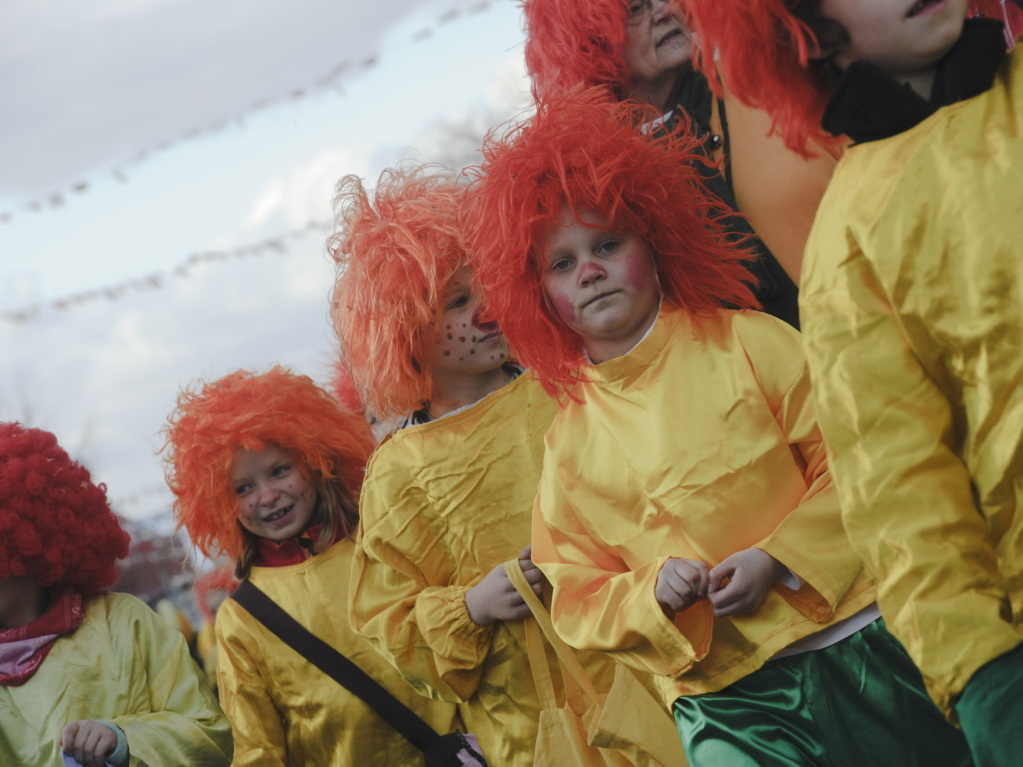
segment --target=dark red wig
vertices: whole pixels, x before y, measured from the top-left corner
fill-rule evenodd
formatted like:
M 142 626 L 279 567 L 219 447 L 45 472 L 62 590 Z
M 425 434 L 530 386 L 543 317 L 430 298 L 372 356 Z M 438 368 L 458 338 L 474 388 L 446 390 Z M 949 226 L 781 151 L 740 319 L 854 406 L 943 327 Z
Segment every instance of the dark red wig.
M 710 312 L 723 305 L 756 307 L 749 285 L 753 280 L 743 264 L 751 255 L 731 243 L 717 219 L 731 212 L 702 185 L 698 164 L 706 161 L 684 123 L 671 132 L 641 133 L 634 128 L 656 116 L 656 112 L 629 102 L 611 102 L 601 89 L 585 89 L 540 102 L 534 118 L 484 142 L 484 164 L 477 170 L 462 215 L 465 237 L 490 313 L 497 319 L 523 364 L 531 368 L 548 392 L 556 395 L 568 389 L 577 378 L 583 350 L 582 339 L 560 321 L 544 300 L 541 231 L 558 220 L 566 204 L 578 220 L 582 211 L 598 211 L 613 231 L 639 235 L 653 255 L 664 298 L 695 314 Z
M 26 428 L 17 423 L 0 423 L 0 580 L 28 574 L 44 587 L 59 585 L 70 586 L 84 593 L 97 592 L 109 587 L 117 580 L 116 560 L 125 558 L 128 553 L 129 537 L 111 510 L 104 485 L 92 483 L 89 471 L 71 458 L 58 444 L 55 435 L 42 430 Z

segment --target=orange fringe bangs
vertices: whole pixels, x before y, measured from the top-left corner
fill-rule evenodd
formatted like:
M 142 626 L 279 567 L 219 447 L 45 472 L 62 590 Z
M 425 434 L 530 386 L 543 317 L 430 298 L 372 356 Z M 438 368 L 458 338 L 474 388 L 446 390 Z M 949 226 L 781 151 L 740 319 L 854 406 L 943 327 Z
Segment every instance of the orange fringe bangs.
M 655 260 L 663 296 L 693 313 L 706 313 L 720 306 L 751 307 L 758 305 L 748 285 L 754 279 L 742 264 L 752 256 L 730 242 L 716 219 L 730 210 L 703 188 L 696 163 L 706 163 L 684 124 L 670 133 L 641 134 L 636 127 L 657 114 L 632 102 L 609 102 L 603 89 L 586 89 L 540 103 L 536 115 L 524 125 L 510 127 L 502 138 L 491 134 L 484 145 L 484 164 L 473 171 L 477 177 L 471 187 L 462 216 L 467 244 L 491 314 L 497 319 L 521 361 L 537 376 L 546 390 L 556 396 L 570 388 L 577 377 L 583 348 L 581 338 L 562 324 L 545 302 L 542 286 L 543 268 L 540 234 L 544 226 L 556 222 L 566 203 L 577 216 L 584 210 L 598 211 L 615 231 L 635 233 L 645 241 Z
M 525 0 L 522 4 L 526 22 L 525 63 L 538 93 L 545 94 L 553 90 L 565 91 L 578 86 L 607 86 L 617 91 L 628 78 L 629 72 L 623 54 L 627 41 L 628 0 Z
M 729 91 L 747 105 L 763 109 L 773 118 L 772 130 L 778 132 L 789 149 L 805 157 L 814 156 L 814 143 L 832 153 L 836 153 L 842 142 L 824 131 L 820 125 L 830 90 L 822 68 L 814 65 L 809 57 L 820 47 L 812 29 L 793 14 L 801 0 L 674 0 L 684 13 L 699 45 L 694 47 L 694 63 L 706 76 L 711 85 L 721 96 L 718 72 Z
M 186 528 L 194 544 L 208 557 L 223 553 L 237 560 L 243 552 L 243 540 L 238 518 L 238 503 L 229 478 L 235 448 L 262 449 L 270 443 L 293 452 L 300 460 L 306 470 L 328 482 L 339 482 L 357 499 L 373 442 L 367 425 L 361 417 L 342 410 L 332 396 L 309 379 L 277 365 L 261 375 L 239 370 L 212 383 L 199 383 L 194 390 L 183 390 L 164 430 L 167 441 L 163 449 L 167 482 L 175 497 L 174 510 L 180 527 Z
M 341 359 L 351 376 L 360 399 L 374 416 L 383 419 L 417 409 L 431 397 L 432 381 L 427 370 L 418 363 L 453 273 L 466 262 L 465 249 L 456 214 L 465 192 L 445 170 L 432 166 L 409 166 L 383 171 L 372 196 L 356 176 L 346 176 L 339 184 L 334 206 L 338 231 L 329 245 L 337 264 L 337 278 L 331 302 L 332 321 L 340 343 Z

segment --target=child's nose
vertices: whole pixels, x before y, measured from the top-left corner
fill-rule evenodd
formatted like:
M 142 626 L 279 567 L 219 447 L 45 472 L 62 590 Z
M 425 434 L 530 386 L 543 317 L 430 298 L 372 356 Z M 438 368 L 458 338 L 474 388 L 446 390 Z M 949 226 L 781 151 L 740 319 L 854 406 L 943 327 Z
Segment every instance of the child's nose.
M 604 268 L 595 262 L 591 261 L 586 261 L 581 266 L 579 272 L 579 279 L 582 286 L 587 286 L 593 282 L 602 279 L 607 276 Z
M 478 329 L 485 332 L 490 332 L 498 329 L 498 325 L 495 319 L 488 314 L 485 307 L 482 303 L 474 310 L 471 321 L 473 326 Z
M 279 491 L 273 485 L 265 484 L 259 487 L 257 495 L 258 502 L 263 505 L 275 502 L 279 496 Z

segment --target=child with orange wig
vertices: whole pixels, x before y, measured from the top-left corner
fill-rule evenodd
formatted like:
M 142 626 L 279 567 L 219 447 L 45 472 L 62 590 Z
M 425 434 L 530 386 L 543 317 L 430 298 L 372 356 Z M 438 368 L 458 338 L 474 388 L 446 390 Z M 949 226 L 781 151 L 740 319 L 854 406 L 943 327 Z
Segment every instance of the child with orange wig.
M 127 556 L 129 540 L 109 505 L 104 486 L 93 483 L 88 470 L 70 458 L 51 433 L 13 423 L 0 423 L 0 708 L 3 712 L 0 764 L 45 767 L 61 762 L 92 767 L 191 763 L 225 767 L 231 759 L 231 730 L 214 696 L 200 676 L 182 637 L 136 597 L 106 591 L 117 580 L 116 560 Z
M 466 237 L 490 308 L 522 359 L 563 403 L 545 438 L 546 450 L 533 527 L 533 558 L 554 585 L 552 613 L 557 631 L 573 647 L 602 651 L 659 679 L 691 765 L 961 764 L 966 746 L 927 698 L 918 673 L 878 618 L 874 587 L 845 538 L 810 400 L 810 388 L 797 332 L 769 315 L 719 306 L 751 304 L 741 260 L 714 217 L 720 206 L 702 188 L 692 164 L 693 141 L 680 131 L 656 136 L 635 133 L 635 107 L 609 104 L 591 91 L 543 102 L 530 122 L 488 143 L 466 212 Z
M 261 375 L 241 371 L 182 392 L 167 427 L 166 479 L 176 497 L 175 514 L 198 548 L 206 555 L 225 555 L 235 560 L 237 577 L 251 581 L 314 635 L 336 648 L 442 734 L 455 726 L 454 707 L 422 699 L 351 629 L 344 615 L 358 518 L 357 499 L 372 440 L 363 418 L 342 410 L 328 393 L 307 378 L 276 366 Z M 364 764 L 423 765 L 423 754 L 356 696 L 308 662 L 230 598 L 217 611 L 218 675 L 221 700 L 235 731 L 235 765 L 335 765 Z
M 534 764 L 541 705 L 531 675 L 522 619 L 532 614 L 505 572 L 503 563 L 515 559 L 535 592 L 541 594 L 541 575 L 529 558 L 530 512 L 540 473 L 543 434 L 556 410 L 556 403 L 509 359 L 504 335 L 488 317 L 472 282 L 457 215 L 465 190 L 440 169 L 413 166 L 385 171 L 371 194 L 355 176 L 342 180 L 336 200 L 339 230 L 333 241 L 339 276 L 333 296 L 333 318 L 341 343 L 341 356 L 368 408 L 384 416 L 403 415 L 401 426 L 382 441 L 369 463 L 361 498 L 362 524 L 353 574 L 351 620 L 423 695 L 457 702 L 467 729 L 476 734 L 489 763 L 525 767 Z M 615 669 L 600 657 L 588 659 L 601 690 L 606 693 Z M 646 764 L 649 759 L 638 753 L 613 763 Z
M 815 133 L 848 134 L 854 142 L 838 165 L 808 240 L 801 307 L 819 417 L 831 457 L 849 539 L 879 584 L 881 612 L 922 671 L 931 695 L 950 718 L 958 718 L 979 764 L 1011 764 L 1023 750 L 1023 731 L 1013 723 L 1023 719 L 1023 470 L 1020 463 L 1023 364 L 1018 341 L 1023 335 L 1023 251 L 1020 222 L 1023 199 L 1023 49 L 1005 50 L 1002 19 L 965 18 L 968 0 L 853 3 L 840 0 L 685 1 L 732 92 L 769 109 L 790 145 L 797 149 Z
M 770 119 L 764 111 L 751 108 L 718 87 L 713 93 L 706 77 L 691 64 L 700 42 L 691 35 L 681 9 L 669 0 L 523 0 L 527 34 L 524 60 L 541 96 L 582 86 L 605 86 L 616 100 L 632 99 L 659 109 L 654 125 L 669 130 L 682 119 L 701 140 L 700 153 L 716 164 L 699 166 L 709 189 L 739 214 L 721 222 L 737 236 L 755 235 L 757 259 L 748 266 L 757 279 L 753 289 L 764 310 L 798 328 L 798 283 L 804 245 L 817 206 L 833 170 L 835 159 L 824 150 L 809 158 L 790 151 L 778 137 L 771 135 Z

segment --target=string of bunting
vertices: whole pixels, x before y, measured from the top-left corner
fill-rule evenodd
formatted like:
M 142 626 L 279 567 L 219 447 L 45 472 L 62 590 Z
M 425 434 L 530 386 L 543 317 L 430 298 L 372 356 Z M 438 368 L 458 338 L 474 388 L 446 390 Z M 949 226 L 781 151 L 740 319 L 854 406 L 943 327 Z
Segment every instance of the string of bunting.
M 110 175 L 120 183 L 128 182 L 128 171 L 156 155 L 167 151 L 187 142 L 221 133 L 231 127 L 244 127 L 246 119 L 259 112 L 283 103 L 299 101 L 308 98 L 321 91 L 332 89 L 340 92 L 339 81 L 342 75 L 353 74 L 356 69 L 366 70 L 378 64 L 378 53 L 357 62 L 345 60 L 311 83 L 292 89 L 288 94 L 277 97 L 269 97 L 258 100 L 247 109 L 230 118 L 224 118 L 206 126 L 196 127 L 186 131 L 176 138 L 168 139 L 137 152 L 126 161 L 110 169 Z M 26 201 L 15 207 L 25 211 L 36 213 L 65 206 L 73 198 L 91 191 L 94 182 L 87 180 L 80 180 L 70 184 L 67 188 L 53 191 L 38 198 Z M 464 10 L 456 8 L 443 13 L 437 20 L 437 26 L 448 24 L 463 16 L 481 13 L 491 6 L 494 0 L 482 0 Z M 418 43 L 434 35 L 434 28 L 426 27 L 414 34 L 412 40 Z M 16 215 L 15 210 L 0 210 L 0 224 L 12 223 Z
M 302 227 L 271 237 L 230 249 L 194 253 L 178 266 L 170 270 L 157 272 L 141 277 L 89 290 L 69 296 L 35 304 L 21 309 L 0 311 L 0 319 L 16 324 L 23 324 L 38 320 L 46 310 L 66 311 L 96 300 L 116 301 L 130 291 L 160 290 L 170 278 L 187 278 L 195 267 L 208 263 L 271 253 L 288 255 L 287 241 L 305 237 L 312 232 L 318 232 L 322 235 L 333 231 L 334 221 L 311 220 Z

